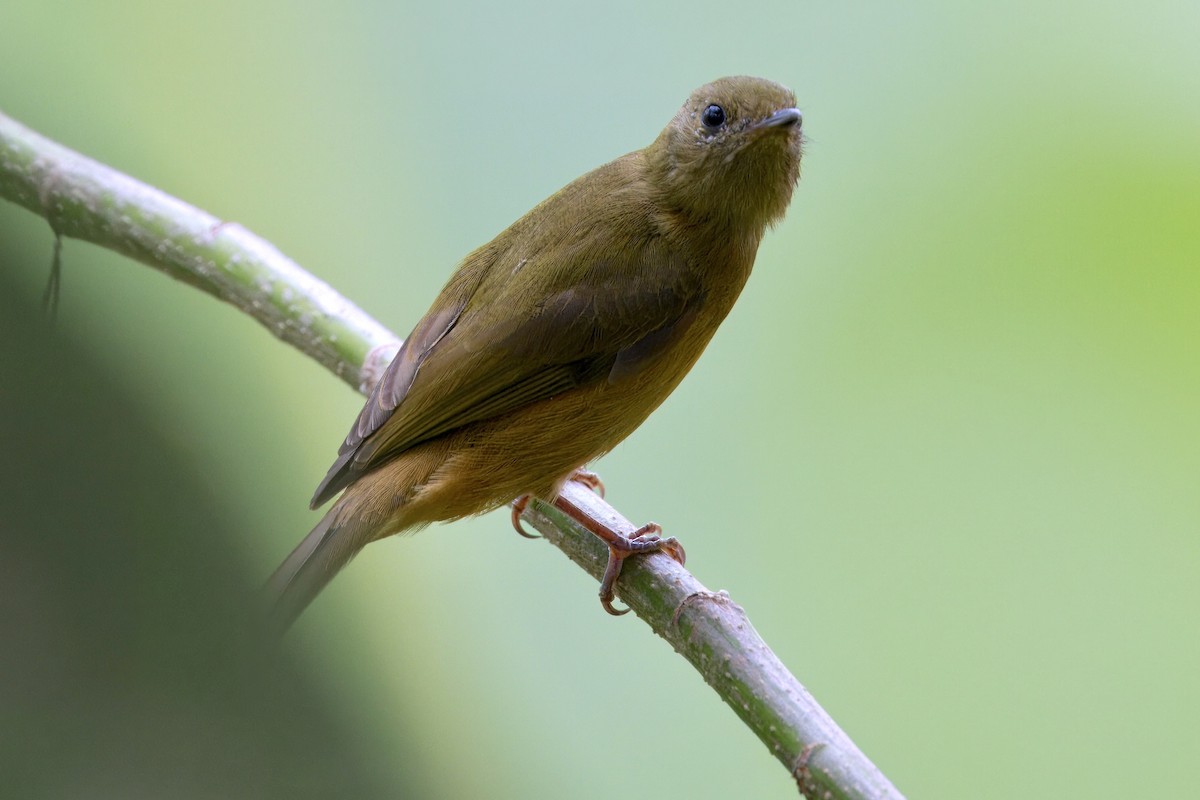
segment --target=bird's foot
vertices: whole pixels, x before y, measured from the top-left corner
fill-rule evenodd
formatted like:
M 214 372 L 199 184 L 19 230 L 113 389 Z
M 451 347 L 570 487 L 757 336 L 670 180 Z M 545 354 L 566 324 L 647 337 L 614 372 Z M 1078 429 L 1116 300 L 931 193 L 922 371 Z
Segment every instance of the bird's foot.
M 629 612 L 630 608 L 616 609 L 613 605 L 615 584 L 620 575 L 625 559 L 634 554 L 643 553 L 664 552 L 682 565 L 685 561 L 686 555 L 682 546 L 675 537 L 661 537 L 662 529 L 658 524 L 650 522 L 642 526 L 628 536 L 612 531 L 616 535 L 610 540 L 605 540 L 609 550 L 608 560 L 600 586 L 599 595 L 602 606 L 607 613 L 618 616 Z
M 570 480 L 582 484 L 602 498 L 605 496 L 605 486 L 601 478 L 597 473 L 583 469 L 578 469 L 571 475 Z
M 619 577 L 626 557 L 640 553 L 664 552 L 682 565 L 686 558 L 685 550 L 675 537 L 661 537 L 662 527 L 655 523 L 648 523 L 628 534 L 623 533 L 588 514 L 561 494 L 555 501 L 555 507 L 573 519 L 607 545 L 609 554 L 599 593 L 601 603 L 606 612 L 613 615 L 622 615 L 629 612 L 630 608 L 616 609 L 613 605 L 615 584 Z

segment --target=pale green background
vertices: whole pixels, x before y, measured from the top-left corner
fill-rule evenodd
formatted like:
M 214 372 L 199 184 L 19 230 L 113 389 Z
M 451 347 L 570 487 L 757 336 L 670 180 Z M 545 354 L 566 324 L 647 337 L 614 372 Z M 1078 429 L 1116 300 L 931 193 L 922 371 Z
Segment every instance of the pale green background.
M 810 141 L 791 213 L 765 241 L 747 291 L 695 372 L 644 428 L 599 465 L 614 503 L 634 520 L 654 519 L 685 541 L 694 574 L 739 601 L 775 650 L 884 772 L 911 797 L 1181 797 L 1194 793 L 1200 695 L 1200 420 L 1200 6 L 1195 3 L 513 3 L 488 4 L 28 2 L 0 6 L 0 109 L 51 137 L 262 235 L 399 332 L 408 331 L 460 257 L 573 176 L 651 140 L 693 87 L 725 73 L 763 74 L 795 88 Z M 352 743 L 379 797 L 790 797 L 787 774 L 680 658 L 636 620 L 602 614 L 592 581 L 547 546 L 518 539 L 500 514 L 369 547 L 307 614 L 286 645 L 298 673 Z M 62 303 L 56 335 L 66 340 L 135 399 L 127 412 L 188 461 L 184 479 L 221 506 L 239 591 L 250 591 L 317 519 L 305 506 L 361 402 L 348 388 L 228 308 L 115 255 L 68 240 Z M 38 303 L 52 244 L 46 223 L 12 204 L 0 204 L 0 282 L 27 309 Z M 128 753 L 108 779 L 147 787 L 145 796 L 208 796 L 203 787 Z M 46 772 L 76 769 L 89 797 L 89 737 L 59 744 Z M 244 796 L 266 796 L 279 787 L 250 781 Z

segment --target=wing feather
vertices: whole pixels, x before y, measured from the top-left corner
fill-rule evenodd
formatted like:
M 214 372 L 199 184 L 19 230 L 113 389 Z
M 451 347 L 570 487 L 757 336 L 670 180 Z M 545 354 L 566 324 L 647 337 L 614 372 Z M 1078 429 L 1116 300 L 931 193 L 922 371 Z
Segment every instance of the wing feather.
M 553 241 L 545 241 L 545 227 L 526 222 L 531 215 L 467 258 L 397 354 L 364 407 L 312 501 L 315 508 L 361 476 L 416 445 L 472 423 L 487 420 L 595 381 L 615 382 L 645 356 L 675 338 L 699 296 L 695 271 L 675 256 L 648 226 L 570 222 Z M 623 253 L 625 258 L 586 261 L 587 253 Z M 596 235 L 616 237 L 616 241 L 596 242 Z M 558 196 L 546 202 L 568 209 Z M 539 263 L 530 263 L 524 252 L 535 253 Z

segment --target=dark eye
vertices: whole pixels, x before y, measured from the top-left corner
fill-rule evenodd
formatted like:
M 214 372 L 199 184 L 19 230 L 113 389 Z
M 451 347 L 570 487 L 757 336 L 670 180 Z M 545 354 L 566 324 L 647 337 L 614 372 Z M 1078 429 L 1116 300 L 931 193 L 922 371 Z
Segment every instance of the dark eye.
M 704 109 L 701 116 L 701 120 L 704 125 L 712 130 L 718 128 L 726 121 L 726 115 L 724 110 L 720 105 L 712 104 Z

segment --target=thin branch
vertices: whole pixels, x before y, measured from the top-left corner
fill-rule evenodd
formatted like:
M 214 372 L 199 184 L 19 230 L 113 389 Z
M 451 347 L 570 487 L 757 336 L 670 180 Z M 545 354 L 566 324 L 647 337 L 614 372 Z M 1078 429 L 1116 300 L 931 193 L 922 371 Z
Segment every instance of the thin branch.
M 223 223 L 206 213 L 53 142 L 0 114 L 0 195 L 46 218 L 56 234 L 83 239 L 128 255 L 231 304 L 250 315 L 277 336 L 317 360 L 361 392 L 367 392 L 393 354 L 398 338 L 330 287 L 304 271 L 267 242 L 235 224 Z M 782 664 L 750 624 L 745 612 L 724 592 L 711 592 L 668 556 L 654 555 L 628 561 L 619 582 L 619 595 L 651 628 L 683 655 L 794 776 L 801 791 L 809 798 L 877 799 L 902 797 Z M 549 505 L 534 502 L 524 515 L 549 541 L 596 578 L 603 573 L 606 550 L 597 539 Z M 594 517 L 627 532 L 637 527 L 585 488 L 572 482 L 565 491 L 570 501 Z
M 46 218 L 56 234 L 89 241 L 131 257 L 239 308 L 280 338 L 310 356 L 360 391 L 371 387 L 399 344 L 396 336 L 332 288 L 296 265 L 269 243 L 235 223 L 226 222 L 35 133 L 0 112 L 0 195 Z

